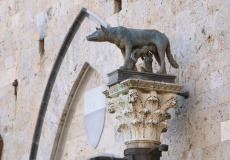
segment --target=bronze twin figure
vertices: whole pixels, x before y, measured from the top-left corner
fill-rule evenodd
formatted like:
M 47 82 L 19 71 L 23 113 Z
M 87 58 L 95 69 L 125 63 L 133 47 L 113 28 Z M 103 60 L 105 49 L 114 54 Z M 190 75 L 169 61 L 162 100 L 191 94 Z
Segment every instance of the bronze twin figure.
M 116 27 L 106 28 L 101 25 L 101 28 L 97 28 L 97 31 L 91 34 L 86 37 L 88 41 L 103 42 L 107 41 L 116 45 L 120 49 L 122 54 L 124 58 L 124 65 L 119 69 L 128 70 L 137 70 L 135 65 L 137 61 L 140 56 L 144 62 L 145 66 L 146 67 L 142 68 L 142 72 L 152 72 L 152 61 L 153 61 L 152 57 L 153 55 L 160 66 L 160 70 L 156 73 L 161 74 L 166 74 L 165 61 L 165 52 L 170 64 L 175 68 L 178 68 L 178 64 L 174 59 L 171 53 L 170 44 L 168 38 L 162 33 L 156 30 L 148 30 L 130 29 L 123 27 Z

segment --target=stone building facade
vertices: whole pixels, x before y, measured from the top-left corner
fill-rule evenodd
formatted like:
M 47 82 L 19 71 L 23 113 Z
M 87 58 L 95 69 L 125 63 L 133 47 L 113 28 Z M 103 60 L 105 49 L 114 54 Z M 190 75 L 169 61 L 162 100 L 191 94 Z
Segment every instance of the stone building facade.
M 93 12 L 113 27 L 120 26 L 141 29 L 156 29 L 166 34 L 170 41 L 172 53 L 180 66 L 179 69 L 174 69 L 167 63 L 168 73 L 177 76 L 176 82 L 184 86 L 184 90 L 188 90 L 190 94 L 189 98 L 178 97 L 178 109 L 169 111 L 173 117 L 169 120 L 169 130 L 161 136 L 162 143 L 169 144 L 169 151 L 163 153 L 162 160 L 230 160 L 230 154 L 230 63 L 230 4 L 229 0 L 134 0 L 71 0 L 67 1 L 61 0 L 53 1 L 41 0 L 37 1 L 25 0 L 21 1 L 15 0 L 1 0 L 0 5 L 0 136 L 0 157 L 4 160 L 25 160 L 29 157 L 34 131 L 43 94 L 54 62 L 65 37 L 76 16 L 83 6 Z M 84 160 L 94 155 L 107 153 L 123 157 L 123 151 L 126 147 L 123 143 L 123 135 L 116 132 L 117 121 L 106 112 L 104 128 L 99 142 L 96 148 L 92 147 L 88 140 L 84 124 L 84 93 L 107 83 L 107 73 L 119 68 L 123 64 L 123 59 L 119 50 L 115 45 L 108 43 L 95 43 L 89 42 L 84 38 L 100 26 L 87 17 L 82 23 L 69 47 L 56 79 L 44 120 L 37 156 L 38 160 L 54 159 L 73 160 Z M 154 72 L 159 68 L 155 61 L 153 67 Z M 18 83 L 17 87 L 11 85 L 17 79 Z M 71 108 L 72 117 L 66 112 Z M 63 129 L 64 122 L 69 126 Z M 143 65 L 140 60 L 138 66 Z

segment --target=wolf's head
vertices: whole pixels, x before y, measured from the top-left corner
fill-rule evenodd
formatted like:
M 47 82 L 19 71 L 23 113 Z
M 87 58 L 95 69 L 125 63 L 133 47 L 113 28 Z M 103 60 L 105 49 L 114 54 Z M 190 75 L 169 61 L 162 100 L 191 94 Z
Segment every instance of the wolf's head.
M 108 32 L 106 28 L 102 26 L 100 27 L 102 28 L 95 28 L 98 30 L 93 33 L 87 36 L 86 39 L 89 41 L 101 42 L 109 40 L 108 39 Z

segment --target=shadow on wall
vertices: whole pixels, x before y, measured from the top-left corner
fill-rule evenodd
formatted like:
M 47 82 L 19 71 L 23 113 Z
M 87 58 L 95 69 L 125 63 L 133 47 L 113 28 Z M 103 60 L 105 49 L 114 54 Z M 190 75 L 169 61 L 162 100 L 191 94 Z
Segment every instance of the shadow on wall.
M 0 160 L 1 160 L 3 147 L 3 140 L 1 136 L 0 137 Z

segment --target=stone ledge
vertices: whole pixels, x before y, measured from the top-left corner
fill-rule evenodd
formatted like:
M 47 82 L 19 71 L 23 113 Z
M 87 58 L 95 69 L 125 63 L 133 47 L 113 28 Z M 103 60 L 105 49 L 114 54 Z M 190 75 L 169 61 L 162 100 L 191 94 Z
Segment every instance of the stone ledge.
M 109 80 L 108 84 L 107 84 L 109 87 L 127 79 L 134 78 L 132 79 L 137 79 L 153 81 L 163 82 L 170 83 L 175 83 L 175 78 L 177 77 L 173 75 L 157 74 L 145 72 L 141 72 L 125 70 L 118 69 L 108 74 Z
M 114 97 L 118 96 L 121 92 L 124 93 L 129 91 L 129 89 L 134 89 L 136 88 L 141 89 L 146 91 L 150 91 L 153 90 L 161 92 L 162 91 L 168 93 L 179 93 L 183 87 L 184 86 L 176 84 L 170 83 L 168 83 L 156 81 L 152 81 L 137 79 L 128 79 L 124 81 L 115 85 L 111 86 L 107 91 L 103 92 L 107 97 Z

